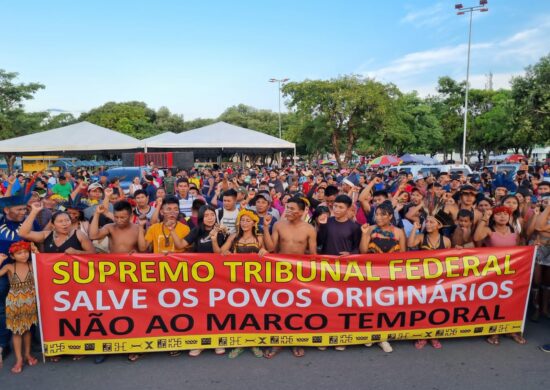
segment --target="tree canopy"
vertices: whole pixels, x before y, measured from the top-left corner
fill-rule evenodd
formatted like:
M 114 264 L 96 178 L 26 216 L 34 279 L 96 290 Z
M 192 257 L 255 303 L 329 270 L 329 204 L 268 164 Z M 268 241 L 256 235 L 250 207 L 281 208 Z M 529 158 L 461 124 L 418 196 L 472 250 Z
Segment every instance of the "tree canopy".
M 393 84 L 353 75 L 348 75 L 328 80 L 309 80 L 287 83 L 282 89 L 289 112 L 281 114 L 282 138 L 296 143 L 298 153 L 312 157 L 328 152 L 334 154 L 337 160 L 350 161 L 353 153 L 377 155 L 391 153 L 448 154 L 462 149 L 464 102 L 466 84 L 446 76 L 439 78 L 435 95 L 422 98 L 416 92 L 404 93 Z M 109 102 L 80 115 L 78 119 L 69 114 L 53 116 L 46 112 L 24 112 L 24 103 L 45 87 L 39 83 L 16 83 L 18 74 L 0 70 L 0 140 L 58 127 L 84 120 L 142 139 L 167 131 L 178 133 L 220 121 L 264 132 L 274 136 L 279 136 L 279 113 L 242 104 L 229 107 L 217 118 L 201 118 L 185 121 L 183 116 L 171 112 L 166 106 L 155 110 L 143 102 Z M 525 74 L 511 79 L 511 89 L 491 90 L 470 89 L 469 96 L 467 154 L 477 154 L 480 160 L 487 159 L 490 152 L 504 152 L 509 149 L 529 155 L 536 145 L 547 145 L 550 141 L 550 54 L 527 68 Z

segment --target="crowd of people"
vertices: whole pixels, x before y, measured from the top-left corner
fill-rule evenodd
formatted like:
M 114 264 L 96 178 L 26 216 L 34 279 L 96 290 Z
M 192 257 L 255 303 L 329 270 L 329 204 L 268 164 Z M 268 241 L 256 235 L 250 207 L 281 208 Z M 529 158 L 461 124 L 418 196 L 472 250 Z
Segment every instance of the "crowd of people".
M 38 362 L 30 353 L 31 331 L 37 322 L 31 265 L 28 260 L 32 251 L 73 254 L 150 252 L 244 253 L 318 254 L 338 255 L 496 246 L 537 245 L 538 249 L 530 299 L 530 319 L 537 322 L 541 317 L 550 318 L 550 166 L 521 167 L 515 175 L 495 174 L 485 167 L 480 174 L 467 175 L 461 172 L 442 172 L 435 176 L 412 175 L 398 169 L 385 174 L 384 168 L 355 167 L 341 170 L 323 167 L 288 167 L 277 169 L 262 167 L 243 169 L 230 166 L 198 169 L 160 169 L 152 164 L 143 176 L 134 178 L 128 188 L 123 189 L 118 178 L 109 179 L 103 171 L 37 172 L 7 176 L 3 174 L 0 183 L 0 262 L 0 348 L 4 357 L 12 344 L 16 360 L 11 372 L 20 373 L 25 364 L 34 365 Z M 278 346 L 265 350 L 251 348 L 254 356 L 272 358 L 282 350 Z M 414 347 L 421 349 L 429 344 L 435 348 L 443 347 L 438 339 L 414 341 Z M 507 335 L 520 344 L 527 342 L 521 333 Z M 237 347 L 229 352 L 230 359 L 239 356 L 246 349 Z M 486 338 L 492 346 L 500 344 L 499 334 Z M 393 352 L 390 342 L 377 343 L 386 352 Z M 296 358 L 304 355 L 303 347 L 290 349 Z M 189 350 L 190 356 L 199 356 L 201 349 Z M 132 354 L 127 357 L 133 362 L 142 355 Z M 214 352 L 221 355 L 227 351 L 218 347 Z M 102 362 L 106 357 L 97 356 L 96 363 Z M 550 352 L 550 344 L 540 348 Z M 171 355 L 178 356 L 182 351 L 172 351 Z

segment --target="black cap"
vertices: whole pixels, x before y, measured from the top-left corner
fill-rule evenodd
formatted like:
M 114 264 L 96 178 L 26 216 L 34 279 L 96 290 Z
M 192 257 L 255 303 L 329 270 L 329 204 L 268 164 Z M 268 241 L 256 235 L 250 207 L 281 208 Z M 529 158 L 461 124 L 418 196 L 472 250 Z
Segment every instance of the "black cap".
M 467 192 L 472 192 L 477 193 L 477 189 L 471 185 L 467 184 L 465 185 L 463 185 L 460 189 L 460 193 Z
M 454 174 L 451 175 L 451 180 L 455 180 L 460 181 L 460 175 Z
M 478 184 L 482 182 L 481 181 L 480 177 L 479 177 L 475 176 L 477 177 L 472 177 L 470 180 L 471 184 L 472 183 Z

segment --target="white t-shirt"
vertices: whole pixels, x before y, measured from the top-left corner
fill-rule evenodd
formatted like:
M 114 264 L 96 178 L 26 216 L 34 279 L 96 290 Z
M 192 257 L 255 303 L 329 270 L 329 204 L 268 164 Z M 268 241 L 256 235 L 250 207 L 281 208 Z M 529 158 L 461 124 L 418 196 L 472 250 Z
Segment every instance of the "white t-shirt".
M 238 209 L 232 210 L 234 211 L 229 211 L 225 209 L 218 209 L 216 213 L 216 218 L 217 216 L 218 223 L 227 227 L 229 234 L 237 233 L 236 232 L 236 221 L 239 211 Z M 219 216 L 222 210 L 223 210 L 223 214 L 221 220 L 221 222 Z

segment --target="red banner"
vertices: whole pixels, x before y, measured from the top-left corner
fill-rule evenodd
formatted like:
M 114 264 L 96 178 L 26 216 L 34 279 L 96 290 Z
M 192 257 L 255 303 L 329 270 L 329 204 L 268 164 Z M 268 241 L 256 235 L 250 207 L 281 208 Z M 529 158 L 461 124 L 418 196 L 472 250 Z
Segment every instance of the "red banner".
M 178 254 L 165 255 L 147 254 L 105 254 L 76 256 L 61 254 L 37 254 L 35 264 L 42 332 L 47 355 L 142 352 L 181 349 L 243 346 L 340 345 L 392 340 L 473 336 L 522 331 L 534 259 L 534 247 L 514 247 L 429 251 L 337 257 L 328 256 L 248 255 Z

